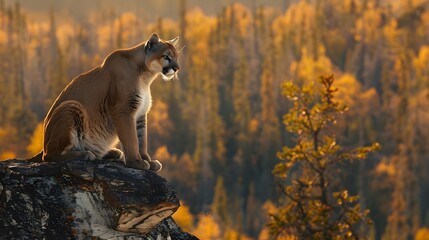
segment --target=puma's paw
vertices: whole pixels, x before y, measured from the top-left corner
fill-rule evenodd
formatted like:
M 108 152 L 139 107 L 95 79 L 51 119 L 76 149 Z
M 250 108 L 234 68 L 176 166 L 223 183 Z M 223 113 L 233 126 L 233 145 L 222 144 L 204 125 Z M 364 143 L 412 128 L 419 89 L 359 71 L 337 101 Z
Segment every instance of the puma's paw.
M 108 151 L 110 152 L 107 152 L 107 154 L 103 156 L 103 159 L 110 159 L 119 160 L 123 159 L 124 156 L 122 151 L 116 148 L 113 148 Z
M 148 161 L 144 160 L 127 160 L 125 163 L 126 166 L 132 168 L 144 170 L 148 170 L 150 169 L 150 165 Z
M 149 161 L 150 166 L 150 170 L 156 172 L 157 172 L 161 171 L 162 167 L 162 164 L 157 160 L 151 160 L 153 161 Z

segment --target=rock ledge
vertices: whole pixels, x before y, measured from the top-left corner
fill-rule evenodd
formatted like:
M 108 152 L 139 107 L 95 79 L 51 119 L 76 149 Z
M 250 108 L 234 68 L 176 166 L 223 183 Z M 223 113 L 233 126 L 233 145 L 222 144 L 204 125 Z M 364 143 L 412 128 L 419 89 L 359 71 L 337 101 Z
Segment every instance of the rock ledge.
M 0 231 L 2 239 L 173 239 L 198 239 L 181 230 L 170 216 L 179 208 L 179 200 L 174 190 L 165 179 L 152 172 L 133 169 L 125 167 L 122 162 L 109 160 L 54 162 L 33 163 L 23 160 L 0 161 Z

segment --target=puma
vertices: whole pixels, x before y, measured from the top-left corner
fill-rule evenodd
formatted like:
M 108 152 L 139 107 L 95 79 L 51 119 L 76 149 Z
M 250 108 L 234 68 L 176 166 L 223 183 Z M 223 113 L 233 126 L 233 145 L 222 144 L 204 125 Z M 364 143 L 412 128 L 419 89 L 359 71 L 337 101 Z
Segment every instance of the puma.
M 127 167 L 160 171 L 162 166 L 158 160 L 152 160 L 147 151 L 147 115 L 152 103 L 150 88 L 152 82 L 160 75 L 166 81 L 176 77 L 179 69 L 177 47 L 178 37 L 170 41 L 161 40 L 157 34 L 153 34 L 147 41 L 128 49 L 120 49 L 109 54 L 101 65 L 86 73 L 79 75 L 68 84 L 55 101 L 44 120 L 44 145 L 43 150 L 40 154 L 43 161 L 58 161 L 69 160 L 78 158 L 87 160 L 112 158 L 123 159 Z M 123 152 L 115 147 L 120 141 Z

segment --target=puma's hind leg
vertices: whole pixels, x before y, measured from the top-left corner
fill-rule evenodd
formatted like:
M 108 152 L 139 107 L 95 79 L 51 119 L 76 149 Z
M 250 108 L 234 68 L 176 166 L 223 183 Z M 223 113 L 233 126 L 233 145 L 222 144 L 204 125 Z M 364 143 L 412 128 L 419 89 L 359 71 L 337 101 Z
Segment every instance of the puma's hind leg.
M 86 114 L 84 107 L 77 101 L 65 101 L 52 112 L 44 122 L 44 138 L 43 161 L 64 161 L 76 159 L 89 160 L 93 160 L 97 157 L 92 152 L 85 149 L 82 144 L 82 138 L 84 130 L 86 126 L 85 122 Z

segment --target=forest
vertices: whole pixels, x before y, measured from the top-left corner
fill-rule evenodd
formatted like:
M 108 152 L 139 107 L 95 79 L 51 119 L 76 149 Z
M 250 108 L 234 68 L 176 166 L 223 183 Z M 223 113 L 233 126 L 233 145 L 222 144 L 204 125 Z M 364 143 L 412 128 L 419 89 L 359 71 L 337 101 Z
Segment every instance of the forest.
M 274 167 L 280 162 L 282 147 L 293 146 L 297 135 L 287 130 L 287 114 L 293 107 L 282 88 L 285 82 L 292 82 L 298 86 L 312 85 L 321 76 L 333 75 L 335 79 L 336 98 L 349 109 L 340 115 L 330 131 L 345 150 L 380 143 L 381 148 L 364 158 L 338 165 L 334 178 L 344 184 L 351 194 L 359 196 L 358 203 L 362 209 L 368 209 L 372 223 L 364 231 L 365 238 L 388 240 L 429 239 L 429 147 L 429 88 L 429 0 L 303 0 L 289 1 L 285 9 L 267 5 L 260 0 L 248 5 L 231 1 L 214 15 L 206 14 L 201 8 L 189 6 L 187 0 L 174 1 L 177 18 L 160 17 L 155 19 L 144 18 L 144 8 L 123 12 L 114 8 L 90 11 L 85 18 L 65 17 L 50 8 L 37 17 L 18 3 L 0 1 L 0 160 L 31 157 L 42 149 L 43 119 L 54 100 L 71 79 L 101 64 L 104 58 L 115 49 L 131 47 L 146 40 L 154 31 L 164 40 L 179 36 L 183 48 L 179 61 L 181 68 L 178 81 L 163 82 L 160 78 L 152 85 L 153 105 L 148 117 L 149 151 L 153 158 L 161 161 L 164 167 L 160 174 L 174 185 L 183 204 L 174 217 L 183 229 L 203 239 L 270 239 L 269 226 L 270 214 L 281 212 L 278 207 L 283 195 L 275 183 Z M 279 239 L 297 239 L 288 236 Z

